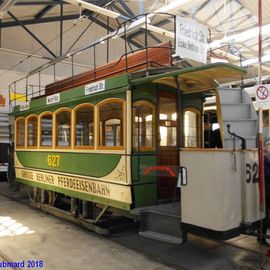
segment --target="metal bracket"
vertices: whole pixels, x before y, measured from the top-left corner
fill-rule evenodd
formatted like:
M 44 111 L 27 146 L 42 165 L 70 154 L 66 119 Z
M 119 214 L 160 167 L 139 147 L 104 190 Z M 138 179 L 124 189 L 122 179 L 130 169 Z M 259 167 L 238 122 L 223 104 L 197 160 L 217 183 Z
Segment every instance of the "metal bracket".
M 107 210 L 109 207 L 107 204 L 106 206 L 104 206 L 102 210 L 95 219 L 93 223 L 96 224 Z

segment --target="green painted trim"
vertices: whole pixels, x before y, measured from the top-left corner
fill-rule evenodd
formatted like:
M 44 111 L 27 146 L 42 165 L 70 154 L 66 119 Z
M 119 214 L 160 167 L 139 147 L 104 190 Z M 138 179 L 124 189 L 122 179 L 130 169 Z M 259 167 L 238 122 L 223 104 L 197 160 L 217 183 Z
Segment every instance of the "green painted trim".
M 52 171 L 65 173 L 76 174 L 83 176 L 94 177 L 99 178 L 104 177 L 114 171 L 121 159 L 122 155 L 120 154 L 87 153 L 71 152 L 61 152 L 50 150 L 52 151 L 40 151 L 36 152 L 28 151 L 16 151 L 17 157 L 19 162 L 25 167 L 36 169 L 40 169 Z M 48 166 L 48 156 L 52 156 L 51 155 L 55 156 L 56 155 L 60 157 L 59 166 L 57 167 Z
M 16 181 L 24 184 L 42 189 L 48 190 L 61 193 L 63 194 L 83 200 L 90 201 L 107 205 L 125 210 L 129 210 L 131 209 L 131 205 L 126 203 L 121 202 L 105 198 L 89 194 L 85 194 L 77 191 L 72 191 L 70 190 L 48 185 L 41 183 L 33 182 L 29 180 L 25 180 L 20 178 L 16 178 Z
M 231 64 L 225 63 L 213 63 L 215 64 L 211 64 L 203 65 L 198 67 L 194 67 L 182 69 L 180 70 L 167 72 L 156 75 L 149 76 L 137 79 L 134 79 L 130 81 L 131 85 L 133 86 L 146 83 L 148 82 L 152 82 L 154 80 L 166 77 L 175 77 L 182 74 L 195 72 L 197 71 L 201 71 L 209 69 L 223 68 L 232 69 L 239 72 L 239 76 L 247 73 L 248 72 L 244 69 L 240 67 Z
M 55 110 L 60 107 L 63 107 L 63 104 L 68 103 L 71 101 L 75 102 L 78 101 L 77 104 L 81 103 L 84 99 L 88 100 L 88 99 L 92 100 L 96 99 L 96 102 L 90 101 L 94 104 L 104 99 L 104 95 L 109 95 L 113 93 L 113 97 L 115 97 L 115 94 L 119 92 L 125 92 L 129 87 L 129 83 L 128 74 L 123 74 L 113 78 L 109 78 L 105 80 L 105 91 L 95 93 L 91 95 L 85 95 L 85 85 L 60 92 L 60 102 L 54 104 L 46 105 L 46 96 L 39 97 L 34 99 L 30 101 L 30 109 L 26 111 L 20 112 L 20 106 L 18 105 L 14 107 L 14 114 L 17 114 L 21 116 L 31 114 L 29 113 L 34 113 L 33 110 L 38 109 L 43 112 L 47 108 L 48 111 Z M 103 80 L 98 80 L 101 81 Z
M 21 117 L 21 116 L 25 117 L 31 114 L 39 114 L 46 111 L 50 111 L 53 112 L 60 108 L 65 107 L 71 108 L 72 109 L 78 105 L 82 103 L 89 103 L 94 104 L 94 105 L 103 100 L 107 98 L 120 98 L 124 100 L 125 100 L 125 92 L 129 89 L 126 87 L 121 87 L 123 88 L 116 89 L 109 91 L 101 92 L 91 95 L 89 95 L 85 96 L 84 94 L 80 94 L 78 91 L 76 95 L 72 95 L 72 93 L 68 93 L 68 98 L 67 98 L 63 100 L 62 98 L 62 94 L 65 94 L 65 92 L 61 93 L 61 97 L 61 101 L 57 103 L 49 105 L 46 105 L 46 98 L 43 97 L 35 100 L 31 101 L 30 108 L 29 110 L 20 112 L 19 110 L 19 106 L 14 107 L 14 113 L 15 117 Z
M 154 104 L 155 106 L 157 103 L 157 87 L 155 84 L 149 83 L 147 84 L 141 85 L 137 87 L 134 87 L 132 93 L 132 101 L 135 102 L 141 100 L 146 100 Z

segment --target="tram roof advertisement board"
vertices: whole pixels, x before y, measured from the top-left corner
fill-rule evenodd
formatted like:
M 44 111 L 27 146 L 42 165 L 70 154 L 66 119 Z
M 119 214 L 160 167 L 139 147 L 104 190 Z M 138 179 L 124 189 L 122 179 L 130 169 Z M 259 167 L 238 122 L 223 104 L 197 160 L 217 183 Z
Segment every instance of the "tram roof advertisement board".
M 187 58 L 193 60 L 203 63 L 207 63 L 207 46 L 208 28 L 200 24 L 193 20 L 184 18 L 180 16 L 176 16 L 176 53 L 179 57 L 183 58 Z

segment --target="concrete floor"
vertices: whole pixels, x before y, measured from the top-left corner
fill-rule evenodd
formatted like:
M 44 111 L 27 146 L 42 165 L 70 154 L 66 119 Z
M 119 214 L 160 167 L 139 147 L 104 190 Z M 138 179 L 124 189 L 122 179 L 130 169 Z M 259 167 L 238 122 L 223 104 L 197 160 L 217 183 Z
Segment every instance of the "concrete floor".
M 265 257 L 265 263 L 261 269 L 262 259 L 259 245 L 254 237 L 242 236 L 223 243 L 210 240 L 191 235 L 187 244 L 183 245 L 171 245 L 158 242 L 139 236 L 136 231 L 130 231 L 117 234 L 105 238 L 35 209 L 28 206 L 27 198 L 24 193 L 13 192 L 7 189 L 7 183 L 0 182 L 0 193 L 5 194 L 14 199 L 11 200 L 5 196 L 0 195 L 0 263 L 5 255 L 14 261 L 29 260 L 41 260 L 45 263 L 43 269 L 53 270 L 57 269 L 93 269 L 97 270 L 110 269 L 137 269 L 153 269 L 158 270 L 173 269 L 208 270 L 243 270 L 258 269 L 270 270 L 270 262 L 269 257 Z M 262 254 L 266 253 L 268 249 L 264 248 Z
M 6 198 L 0 195 L 0 251 L 7 256 L 14 261 L 41 260 L 45 263 L 43 269 L 63 269 L 67 270 L 82 269 L 99 269 L 103 270 L 120 269 L 151 269 L 155 270 L 162 269 L 173 269 L 169 267 L 154 261 L 132 250 L 120 245 L 113 241 L 98 236 L 73 225 L 19 203 Z

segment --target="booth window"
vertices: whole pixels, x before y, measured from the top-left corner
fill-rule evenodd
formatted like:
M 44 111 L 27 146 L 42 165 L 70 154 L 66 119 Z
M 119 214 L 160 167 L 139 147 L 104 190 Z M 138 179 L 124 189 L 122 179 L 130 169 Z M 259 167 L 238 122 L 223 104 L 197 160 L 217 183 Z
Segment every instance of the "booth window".
M 32 147 L 37 147 L 37 138 L 38 124 L 38 120 L 37 116 L 30 116 L 27 120 L 27 146 Z
M 23 118 L 21 118 L 16 121 L 16 146 L 19 147 L 24 147 L 25 145 L 25 119 Z
M 154 128 L 155 123 L 154 119 L 155 113 L 155 107 L 150 102 L 144 101 L 138 101 L 133 104 L 133 147 L 139 151 L 150 150 L 154 150 L 155 146 L 155 141 L 154 134 L 155 126 Z
M 64 110 L 56 114 L 56 146 L 61 147 L 66 147 L 70 146 L 70 142 L 71 142 L 70 138 L 71 130 L 71 112 L 66 110 Z
M 185 110 L 184 115 L 184 146 L 187 147 L 201 147 L 201 126 L 200 113 L 197 109 L 193 108 L 190 108 Z
M 124 102 L 120 100 L 114 100 L 101 104 L 99 107 L 99 146 L 114 147 L 122 147 L 123 145 L 123 106 Z
M 40 145 L 46 147 L 50 147 L 52 146 L 53 122 L 53 117 L 51 113 L 49 115 L 49 113 L 43 115 L 40 120 L 40 128 L 41 126 L 40 135 L 41 133 Z
M 75 136 L 75 145 L 78 146 L 94 146 L 94 111 L 93 106 L 89 105 L 84 105 L 79 108 L 75 110 L 76 127 Z

